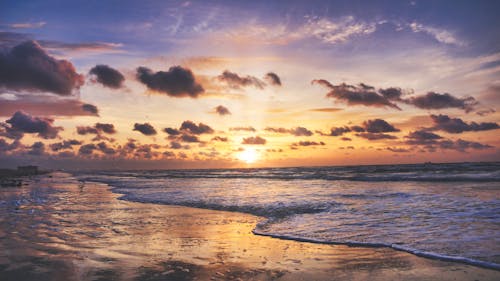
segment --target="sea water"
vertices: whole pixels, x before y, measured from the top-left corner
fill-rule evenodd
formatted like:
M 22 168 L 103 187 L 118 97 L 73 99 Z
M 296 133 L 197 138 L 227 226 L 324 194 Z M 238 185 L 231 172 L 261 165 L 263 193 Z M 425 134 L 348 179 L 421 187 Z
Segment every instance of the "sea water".
M 454 164 L 377 165 L 369 166 L 317 167 L 200 170 L 112 171 L 96 171 L 76 174 L 80 180 L 103 182 L 109 184 L 114 192 L 123 194 L 121 199 L 139 202 L 188 206 L 202 208 L 249 213 L 264 217 L 254 230 L 254 234 L 319 243 L 390 247 L 423 256 L 461 262 L 500 269 L 500 163 L 460 163 Z

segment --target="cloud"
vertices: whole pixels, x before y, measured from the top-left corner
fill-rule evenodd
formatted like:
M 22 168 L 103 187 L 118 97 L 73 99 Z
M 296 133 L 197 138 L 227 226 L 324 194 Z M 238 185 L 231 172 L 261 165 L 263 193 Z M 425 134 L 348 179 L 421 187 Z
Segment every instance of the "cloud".
M 192 134 L 198 135 L 203 134 L 210 134 L 214 133 L 214 130 L 209 126 L 200 122 L 197 126 L 194 122 L 187 120 L 182 123 L 180 128 L 179 130 L 188 132 Z
M 433 109 L 456 108 L 462 109 L 467 113 L 473 110 L 478 103 L 473 97 L 459 98 L 453 96 L 447 93 L 441 94 L 433 92 L 428 92 L 427 94 L 409 98 L 404 102 L 410 104 L 422 109 Z
M 93 126 L 77 126 L 77 132 L 79 135 L 94 134 L 99 134 L 103 133 L 110 134 L 115 134 L 116 130 L 113 124 L 103 123 L 97 123 Z
M 82 110 L 83 110 L 92 114 L 92 115 L 96 115 L 98 116 L 99 111 L 97 107 L 95 105 L 89 104 L 84 104 L 81 106 Z
M 276 73 L 272 72 L 268 72 L 265 76 L 264 79 L 270 84 L 276 86 L 282 86 L 281 80 L 280 78 Z
M 389 107 L 402 110 L 396 103 L 402 103 L 414 106 L 421 109 L 434 109 L 457 108 L 462 109 L 467 113 L 475 109 L 478 103 L 473 97 L 458 98 L 447 93 L 442 94 L 434 92 L 429 92 L 425 95 L 413 96 L 406 98 L 404 97 L 413 92 L 412 90 L 406 91 L 396 87 L 392 87 L 378 90 L 374 87 L 361 83 L 357 85 L 351 85 L 344 83 L 337 85 L 332 85 L 329 81 L 322 79 L 311 81 L 312 84 L 318 84 L 330 90 L 325 96 L 345 103 L 348 105 L 360 105 L 378 107 Z
M 12 23 L 7 25 L 11 28 L 20 29 L 31 29 L 40 28 L 46 25 L 46 22 L 42 21 L 38 22 L 34 22 L 18 23 Z
M 28 91 L 49 92 L 60 95 L 65 96 L 71 95 L 75 89 L 79 89 L 84 81 L 84 77 L 76 72 L 74 67 L 69 61 L 63 60 L 58 60 L 48 55 L 42 47 L 35 41 L 26 41 L 5 52 L 0 52 L 0 86 L 15 91 Z
M 149 136 L 154 135 L 158 134 L 157 133 L 154 127 L 148 123 L 142 123 L 144 124 L 136 123 L 135 122 L 133 131 L 138 131 L 143 134 Z
M 331 128 L 330 136 L 340 136 L 344 134 L 344 133 L 351 132 L 351 129 L 349 127 L 345 126 L 343 127 L 335 127 Z
M 183 147 L 181 143 L 175 141 L 171 141 L 170 144 L 170 148 L 173 149 L 181 149 Z
M 215 112 L 216 113 L 220 115 L 221 116 L 228 115 L 232 114 L 231 113 L 227 107 L 220 105 L 218 105 L 218 106 L 214 108 Z
M 309 109 L 308 111 L 317 112 L 335 112 L 343 110 L 340 108 L 311 108 L 313 109 Z
M 153 72 L 150 68 L 142 67 L 137 68 L 137 79 L 144 84 L 150 89 L 167 95 L 173 97 L 187 97 L 196 98 L 204 92 L 203 88 L 196 80 L 191 70 L 180 66 L 172 66 L 167 72 L 163 71 Z
M 53 124 L 54 120 L 49 118 L 34 117 L 22 111 L 17 111 L 11 118 L 5 121 L 11 126 L 4 127 L 10 135 L 17 136 L 16 138 L 22 138 L 24 133 L 35 133 L 39 136 L 46 139 L 52 139 L 57 137 L 59 132 L 64 129 L 61 127 L 54 127 Z
M 119 71 L 106 65 L 95 65 L 89 72 L 89 74 L 95 77 L 96 81 L 107 87 L 114 89 L 122 88 L 125 78 Z
M 370 34 L 376 31 L 376 23 L 368 23 L 357 21 L 353 16 L 347 16 L 335 21 L 329 19 L 316 17 L 308 17 L 307 22 L 299 31 L 302 35 L 300 36 L 312 36 L 325 43 L 334 44 L 345 42 L 352 37 L 357 36 Z
M 499 124 L 492 122 L 486 122 L 478 123 L 474 122 L 468 123 L 464 122 L 461 118 L 450 118 L 448 115 L 432 115 L 430 116 L 434 123 L 434 126 L 430 130 L 441 130 L 449 133 L 458 134 L 467 131 L 479 131 L 492 130 L 500 128 Z
M 248 75 L 244 77 L 240 76 L 236 73 L 225 70 L 221 75 L 217 76 L 217 80 L 224 82 L 230 86 L 232 88 L 236 89 L 240 89 L 243 87 L 252 86 L 259 89 L 263 89 L 266 85 L 264 82 L 257 78 L 253 76 Z
M 290 128 L 292 129 L 270 127 L 266 127 L 265 130 L 266 131 L 272 132 L 275 133 L 284 134 L 288 133 L 293 135 L 296 136 L 310 136 L 314 133 L 306 128 L 302 127 L 298 126 L 300 127 Z
M 266 144 L 266 139 L 259 137 L 260 136 L 257 136 L 253 137 L 248 137 L 243 139 L 242 144 L 253 145 L 262 145 Z
M 51 150 L 56 152 L 65 149 L 70 149 L 74 146 L 83 144 L 81 143 L 83 142 L 73 139 L 69 140 L 64 140 L 64 141 L 51 144 L 48 146 L 52 149 Z
M 95 127 L 98 131 L 103 132 L 109 134 L 115 134 L 116 132 L 116 131 L 113 124 L 105 123 L 97 123 L 96 122 Z
M 368 120 L 363 122 L 363 126 L 366 131 L 370 133 L 376 133 L 395 132 L 399 132 L 400 130 L 391 125 L 384 120 L 382 119 L 375 119 L 373 120 Z
M 445 150 L 454 150 L 462 152 L 466 152 L 468 149 L 483 150 L 492 148 L 494 147 L 487 144 L 482 144 L 477 142 L 460 139 L 455 141 L 444 138 L 438 135 L 428 131 L 424 130 L 419 130 L 411 132 L 406 138 L 405 144 L 422 146 L 430 152 L 434 152 L 438 148 Z
M 178 130 L 173 128 L 167 127 L 168 128 L 164 128 L 163 131 L 168 134 L 172 136 L 175 136 L 180 134 L 181 132 Z
M 348 105 L 354 106 L 359 105 L 379 107 L 389 107 L 401 110 L 396 104 L 392 102 L 383 95 L 377 93 L 374 87 L 366 85 L 362 83 L 358 85 L 349 85 L 344 83 L 337 85 L 333 85 L 326 80 L 321 79 L 319 80 L 313 80 L 311 84 L 318 84 L 330 90 L 327 94 L 326 97 L 335 99 L 339 101 L 344 102 Z
M 425 145 L 434 144 L 439 140 L 443 138 L 441 136 L 431 132 L 429 132 L 425 130 L 416 130 L 418 131 L 413 131 L 408 134 L 408 135 L 404 137 L 408 139 L 405 143 L 412 145 Z
M 397 137 L 382 133 L 395 132 L 401 131 L 382 119 L 374 119 L 372 120 L 368 120 L 363 122 L 362 126 L 356 125 L 350 127 L 346 126 L 340 127 L 332 127 L 329 134 L 325 134 L 320 132 L 320 134 L 330 136 L 341 136 L 346 133 L 353 132 L 357 132 L 356 136 L 371 140 L 386 139 L 396 139 Z
M 456 150 L 461 152 L 465 152 L 469 149 L 482 150 L 493 148 L 493 146 L 482 144 L 477 142 L 462 140 L 463 139 L 459 139 L 455 141 L 448 140 L 440 142 L 439 145 L 441 149 L 447 149 Z
M 11 143 L 9 144 L 6 140 L 2 139 L 0 139 L 0 152 L 5 152 L 12 151 L 20 147 L 21 145 L 20 141 L 17 139 L 16 139 Z
M 308 141 L 299 141 L 301 142 L 292 143 L 292 146 L 324 146 L 325 144 L 325 143 L 321 141 L 322 142 Z
M 30 149 L 27 153 L 30 155 L 40 156 L 44 154 L 45 152 L 45 144 L 39 141 L 33 143 Z
M 225 137 L 216 136 L 212 138 L 211 141 L 215 141 L 226 142 L 229 140 L 227 139 L 229 138 Z
M 113 148 L 109 146 L 105 142 L 101 142 L 97 144 L 97 149 L 104 153 L 104 154 L 108 155 L 112 155 L 116 154 L 116 150 Z
M 406 153 L 411 152 L 411 150 L 403 148 L 393 147 L 387 147 L 386 150 L 397 153 Z
M 97 146 L 93 144 L 87 144 L 80 146 L 78 153 L 81 155 L 89 155 L 93 153 L 93 151 L 97 149 Z
M 462 46 L 467 45 L 462 41 L 461 41 L 454 36 L 451 32 L 444 29 L 437 28 L 424 25 L 416 22 L 412 22 L 409 26 L 413 32 L 418 33 L 418 32 L 422 32 L 426 33 L 430 35 L 436 40 L 441 43 L 449 44 L 451 45 Z
M 181 140 L 183 142 L 188 142 L 195 143 L 200 142 L 199 138 L 196 136 L 194 135 L 184 134 L 178 139 Z
M 229 128 L 229 131 L 243 131 L 252 132 L 256 132 L 256 129 L 250 126 L 248 127 L 233 127 Z
M 372 133 L 368 132 L 366 133 L 360 133 L 356 134 L 356 136 L 370 140 L 391 139 L 397 139 L 397 137 L 392 135 L 381 133 Z
M 32 114 L 40 116 L 96 116 L 97 114 L 83 109 L 84 103 L 78 100 L 72 99 L 62 99 L 50 97 L 39 98 L 24 97 L 14 100 L 8 100 L 0 99 L 0 116 L 10 116 L 17 111 L 29 112 Z

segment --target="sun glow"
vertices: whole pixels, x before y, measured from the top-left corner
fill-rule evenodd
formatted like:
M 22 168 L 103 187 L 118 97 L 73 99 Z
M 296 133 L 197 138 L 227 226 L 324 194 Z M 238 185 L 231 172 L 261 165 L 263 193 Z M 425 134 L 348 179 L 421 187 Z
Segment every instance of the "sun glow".
M 249 164 L 252 163 L 253 163 L 258 160 L 259 156 L 257 151 L 255 149 L 251 148 L 247 148 L 237 156 L 238 159 L 245 162 Z

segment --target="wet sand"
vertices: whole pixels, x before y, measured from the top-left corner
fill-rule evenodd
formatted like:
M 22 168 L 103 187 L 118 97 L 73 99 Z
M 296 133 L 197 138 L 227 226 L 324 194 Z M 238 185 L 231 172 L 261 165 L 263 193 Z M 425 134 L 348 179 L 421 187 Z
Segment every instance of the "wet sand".
M 0 280 L 270 280 L 500 280 L 500 272 L 462 264 L 422 258 L 387 248 L 370 248 L 315 244 L 276 239 L 252 234 L 252 229 L 261 218 L 246 214 L 181 207 L 129 202 L 118 199 L 121 195 L 112 193 L 107 185 L 92 183 L 79 184 L 71 175 L 59 173 L 35 178 L 26 185 L 0 189 Z

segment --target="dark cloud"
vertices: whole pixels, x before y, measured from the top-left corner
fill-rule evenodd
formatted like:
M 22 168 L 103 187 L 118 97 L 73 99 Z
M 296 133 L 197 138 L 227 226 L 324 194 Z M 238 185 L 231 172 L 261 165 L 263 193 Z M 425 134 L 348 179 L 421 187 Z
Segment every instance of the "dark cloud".
M 254 136 L 256 137 L 248 137 L 243 139 L 242 144 L 255 145 L 262 145 L 266 144 L 266 139 L 262 138 L 258 136 Z
M 349 85 L 344 83 L 337 85 L 333 85 L 326 80 L 321 79 L 319 80 L 313 80 L 311 84 L 318 84 L 323 86 L 330 90 L 325 97 L 332 98 L 344 102 L 349 105 L 359 105 L 379 107 L 389 107 L 401 110 L 398 106 L 383 95 L 376 92 L 376 90 L 371 86 L 366 85 L 362 83 L 358 85 Z
M 241 87 L 254 86 L 255 88 L 262 89 L 264 88 L 266 84 L 264 82 L 257 78 L 252 76 L 248 76 L 248 75 L 244 77 L 240 76 L 236 73 L 225 70 L 221 75 L 217 76 L 218 80 L 224 82 L 234 89 L 240 89 Z
M 480 116 L 485 116 L 496 112 L 497 111 L 491 108 L 486 108 L 488 109 L 483 109 L 476 111 L 476 114 Z
M 346 126 L 340 127 L 332 127 L 329 134 L 320 133 L 325 136 L 341 136 L 346 133 L 353 132 L 357 132 L 356 136 L 371 140 L 384 139 L 396 139 L 397 137 L 382 133 L 395 132 L 401 131 L 382 119 L 374 119 L 372 120 L 368 120 L 363 122 L 362 126 L 356 125 L 350 127 Z
M 35 117 L 21 111 L 18 111 L 9 119 L 5 122 L 11 125 L 4 127 L 9 134 L 13 136 L 18 136 L 20 139 L 24 133 L 35 133 L 39 136 L 46 139 L 52 139 L 57 137 L 59 132 L 64 129 L 61 127 L 54 127 L 53 124 L 54 120 L 49 118 Z
M 273 72 L 269 72 L 265 75 L 264 79 L 270 84 L 276 86 L 280 86 L 282 85 L 280 77 L 275 73 Z
M 406 153 L 411 152 L 411 150 L 403 148 L 391 147 L 389 147 L 385 148 L 389 151 L 397 153 Z
M 298 127 L 291 129 L 290 133 L 295 136 L 309 136 L 313 135 L 313 132 L 303 127 Z
M 98 117 L 98 112 L 99 112 L 97 107 L 95 105 L 89 104 L 83 104 L 82 106 L 82 110 L 86 112 L 88 112 L 94 115 L 97 115 Z
M 347 137 L 342 137 L 341 140 L 344 141 L 352 141 L 352 139 Z
M 442 137 L 434 133 L 424 130 L 418 130 L 416 131 L 411 132 L 406 136 L 404 137 L 408 140 L 406 140 L 406 143 L 412 145 L 426 145 L 435 144 L 438 140 L 442 139 Z
M 462 109 L 466 112 L 471 112 L 478 103 L 473 97 L 459 98 L 453 96 L 447 93 L 441 94 L 433 92 L 428 92 L 427 94 L 410 98 L 405 100 L 406 103 L 411 104 L 419 108 L 424 109 L 434 109 L 457 108 Z
M 391 125 L 384 120 L 382 119 L 375 119 L 373 120 L 368 120 L 363 122 L 363 126 L 366 131 L 370 133 L 380 133 L 395 132 L 399 132 L 400 130 Z
M 110 134 L 114 134 L 117 132 L 116 131 L 113 124 L 103 123 L 97 123 L 93 126 L 77 126 L 77 133 L 80 135 L 95 134 L 97 135 L 103 133 Z
M 378 92 L 380 94 L 388 100 L 395 101 L 402 101 L 402 97 L 404 94 L 403 90 L 400 88 L 395 87 L 391 87 L 389 88 L 383 89 L 379 89 Z
M 351 132 L 351 129 L 349 127 L 345 126 L 343 127 L 335 127 L 331 128 L 330 136 L 340 136 L 344 134 L 344 133 Z
M 325 143 L 321 141 L 322 142 L 308 141 L 299 141 L 301 142 L 293 143 L 292 146 L 324 146 L 325 144 Z
M 461 118 L 450 118 L 448 115 L 439 115 L 432 115 L 430 116 L 434 123 L 434 126 L 430 130 L 441 130 L 450 133 L 456 134 L 461 133 L 467 131 L 479 131 L 492 130 L 500 128 L 499 124 L 492 122 L 486 122 L 478 123 L 474 122 L 468 123 L 464 122 Z
M 234 127 L 228 129 L 231 131 L 241 131 L 256 132 L 256 129 L 250 126 L 248 127 Z
M 481 150 L 493 148 L 493 146 L 476 142 L 459 139 L 455 141 L 454 142 L 449 140 L 440 142 L 439 144 L 440 148 L 444 149 L 448 149 L 455 150 L 462 152 L 466 152 L 469 149 Z
M 307 129 L 308 128 L 300 127 L 301 126 L 289 129 L 288 129 L 280 127 L 279 128 L 275 127 L 266 127 L 265 130 L 270 132 L 282 134 L 287 134 L 287 133 L 291 134 L 295 136 L 309 136 L 313 135 L 313 132 Z
M 93 151 L 97 149 L 96 145 L 92 144 L 87 144 L 80 146 L 78 153 L 81 155 L 89 155 L 93 153 Z
M 164 128 L 163 131 L 168 134 L 172 136 L 175 136 L 180 134 L 182 133 L 178 130 L 173 128 L 167 127 L 169 128 Z
M 72 99 L 56 99 L 52 97 L 38 98 L 35 99 L 26 97 L 22 97 L 15 100 L 6 100 L 0 99 L 0 116 L 10 116 L 17 111 L 29 112 L 34 115 L 41 116 L 92 116 L 96 114 L 83 110 L 83 104 L 81 101 Z
M 200 142 L 199 138 L 197 136 L 193 135 L 183 134 L 182 136 L 181 134 L 180 140 L 183 142 L 189 142 L 193 143 Z
M 28 152 L 28 154 L 32 155 L 39 156 L 43 155 L 45 152 L 45 144 L 39 141 L 34 143 L 33 144 Z
M 115 134 L 116 132 L 116 131 L 113 124 L 105 123 L 96 123 L 95 126 L 95 128 L 102 132 L 109 134 Z
M 391 139 L 397 139 L 397 137 L 392 135 L 381 133 L 372 133 L 368 132 L 366 133 L 360 133 L 356 134 L 356 136 L 370 140 Z
M 0 53 L 0 86 L 15 91 L 28 91 L 49 92 L 65 96 L 71 95 L 73 91 L 83 85 L 84 77 L 76 72 L 75 68 L 69 61 L 56 59 L 47 54 L 43 48 L 35 41 L 26 41 L 6 51 Z
M 82 135 L 93 134 L 97 134 L 99 133 L 97 129 L 95 127 L 87 126 L 76 126 L 77 134 Z
M 11 143 L 9 144 L 6 140 L 2 139 L 0 139 L 0 152 L 5 152 L 14 150 L 20 147 L 21 145 L 20 141 L 17 139 L 16 139 Z
M 205 124 L 201 123 L 200 122 L 197 126 L 194 122 L 187 120 L 182 123 L 180 129 L 178 130 L 188 132 L 192 134 L 198 135 L 203 134 L 212 134 L 214 131 L 211 127 Z
M 365 128 L 362 127 L 362 126 L 354 125 L 356 126 L 351 126 L 350 129 L 355 132 L 365 132 Z
M 104 154 L 108 155 L 112 155 L 116 154 L 116 150 L 108 145 L 108 144 L 104 142 L 101 142 L 97 144 L 97 149 L 104 153 Z
M 263 130 L 275 133 L 284 134 L 290 133 L 290 130 L 285 128 L 279 127 L 280 128 L 276 127 L 267 127 Z
M 227 139 L 229 138 L 225 137 L 216 136 L 211 139 L 213 141 L 227 142 L 229 140 Z
M 72 140 L 65 140 L 61 142 L 50 144 L 49 146 L 52 150 L 53 151 L 59 151 L 65 149 L 71 149 L 73 146 L 82 144 L 82 142 L 74 139 L 70 139 Z
M 374 87 L 361 83 L 357 85 L 351 85 L 344 83 L 335 86 L 326 80 L 320 79 L 318 80 L 313 80 L 311 84 L 318 84 L 330 90 L 326 96 L 344 102 L 349 105 L 359 105 L 379 107 L 390 107 L 402 110 L 395 102 L 411 105 L 423 109 L 435 109 L 456 108 L 463 109 L 466 113 L 474 110 L 478 103 L 473 97 L 458 98 L 446 93 L 442 94 L 434 92 L 429 92 L 424 95 L 403 98 L 414 91 L 410 90 L 406 91 L 396 87 L 392 87 L 378 90 Z
M 219 106 L 215 107 L 215 113 L 216 113 L 222 116 L 226 115 L 230 115 L 231 113 L 228 108 L 224 107 L 226 106 L 218 105 Z
M 137 68 L 137 79 L 144 84 L 150 89 L 158 92 L 167 94 L 168 96 L 177 97 L 187 97 L 196 98 L 205 91 L 203 88 L 196 80 L 191 70 L 180 66 L 172 66 L 167 72 L 163 71 L 153 72 L 150 68 L 142 67 Z
M 96 81 L 107 87 L 115 89 L 122 88 L 125 77 L 117 70 L 106 65 L 95 65 L 89 72 L 89 74 L 95 77 Z
M 182 148 L 182 144 L 178 142 L 172 141 L 170 143 L 170 148 L 173 149 L 180 149 Z
M 156 135 L 157 133 L 154 127 L 148 123 L 142 123 L 144 124 L 136 123 L 135 122 L 133 131 L 138 131 L 147 136 Z

